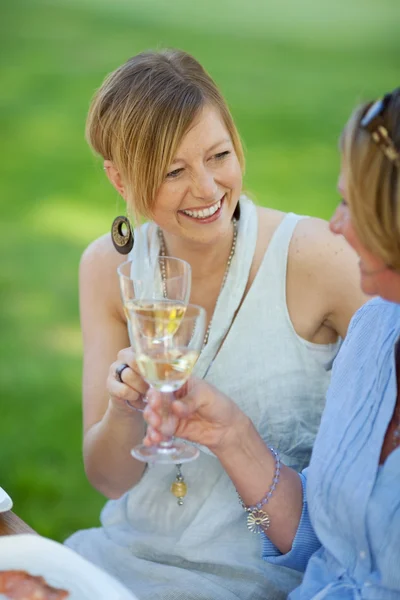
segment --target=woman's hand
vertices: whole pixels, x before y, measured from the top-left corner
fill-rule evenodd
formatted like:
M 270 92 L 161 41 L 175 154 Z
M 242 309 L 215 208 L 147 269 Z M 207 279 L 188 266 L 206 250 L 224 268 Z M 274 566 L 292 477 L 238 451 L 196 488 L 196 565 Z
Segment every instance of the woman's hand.
M 107 380 L 107 389 L 110 396 L 110 402 L 115 409 L 125 412 L 133 409 L 143 411 L 145 407 L 145 396 L 149 387 L 140 374 L 136 364 L 134 351 L 130 348 L 122 349 L 118 354 L 117 361 L 111 364 Z M 129 366 L 121 372 L 121 382 L 117 374 L 117 368 L 125 364 Z
M 234 442 L 237 435 L 249 423 L 249 419 L 244 415 L 232 400 L 203 380 L 192 377 L 175 395 L 176 399 L 172 402 L 170 410 L 171 416 L 165 418 L 163 414 L 165 407 L 160 393 L 152 390 L 148 394 L 148 403 L 144 412 L 144 417 L 148 424 L 147 432 L 144 442 L 147 446 L 157 444 L 169 436 L 174 435 L 205 446 L 217 454 Z

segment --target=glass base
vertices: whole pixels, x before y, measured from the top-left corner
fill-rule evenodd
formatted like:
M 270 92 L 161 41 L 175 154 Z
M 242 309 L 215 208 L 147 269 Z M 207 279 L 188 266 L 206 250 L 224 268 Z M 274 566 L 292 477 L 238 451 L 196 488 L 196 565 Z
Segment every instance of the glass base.
M 196 459 L 199 455 L 199 451 L 196 447 L 181 441 L 174 440 L 171 446 L 146 446 L 142 444 L 135 447 L 130 451 L 133 457 L 143 462 L 162 464 L 177 464 L 189 462 Z

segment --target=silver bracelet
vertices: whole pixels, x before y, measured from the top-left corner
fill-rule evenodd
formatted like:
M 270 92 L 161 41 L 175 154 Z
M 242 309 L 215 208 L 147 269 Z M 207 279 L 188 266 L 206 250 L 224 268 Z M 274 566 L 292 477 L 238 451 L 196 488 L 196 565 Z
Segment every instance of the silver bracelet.
M 260 509 L 268 503 L 274 492 L 279 481 L 280 476 L 281 464 L 279 453 L 272 447 L 268 447 L 275 459 L 275 471 L 272 484 L 265 496 L 257 503 L 249 506 L 245 505 L 239 494 L 239 499 L 242 506 L 248 514 L 247 521 L 247 526 L 250 532 L 258 534 L 264 532 L 270 527 L 270 516 L 264 511 Z

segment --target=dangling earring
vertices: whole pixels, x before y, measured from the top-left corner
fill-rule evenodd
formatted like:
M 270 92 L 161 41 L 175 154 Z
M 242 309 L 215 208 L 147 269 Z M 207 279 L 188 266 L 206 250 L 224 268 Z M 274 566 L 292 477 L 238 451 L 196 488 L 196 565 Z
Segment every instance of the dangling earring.
M 238 202 L 235 209 L 233 214 L 233 218 L 239 221 L 240 217 L 240 201 L 238 201 Z
M 124 216 L 119 216 L 114 219 L 112 224 L 111 233 L 112 241 L 115 248 L 119 253 L 124 255 L 129 254 L 133 247 L 134 241 L 134 236 L 129 219 Z M 124 233 L 123 227 L 126 229 Z

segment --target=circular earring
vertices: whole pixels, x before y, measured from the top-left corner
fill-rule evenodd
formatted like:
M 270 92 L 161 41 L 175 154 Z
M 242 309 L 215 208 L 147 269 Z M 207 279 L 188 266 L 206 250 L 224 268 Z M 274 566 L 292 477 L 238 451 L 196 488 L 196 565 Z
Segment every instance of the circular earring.
M 111 235 L 113 244 L 115 248 L 119 253 L 124 255 L 129 254 L 133 247 L 134 241 L 134 236 L 129 219 L 124 216 L 119 216 L 114 219 L 112 224 L 111 231 Z

